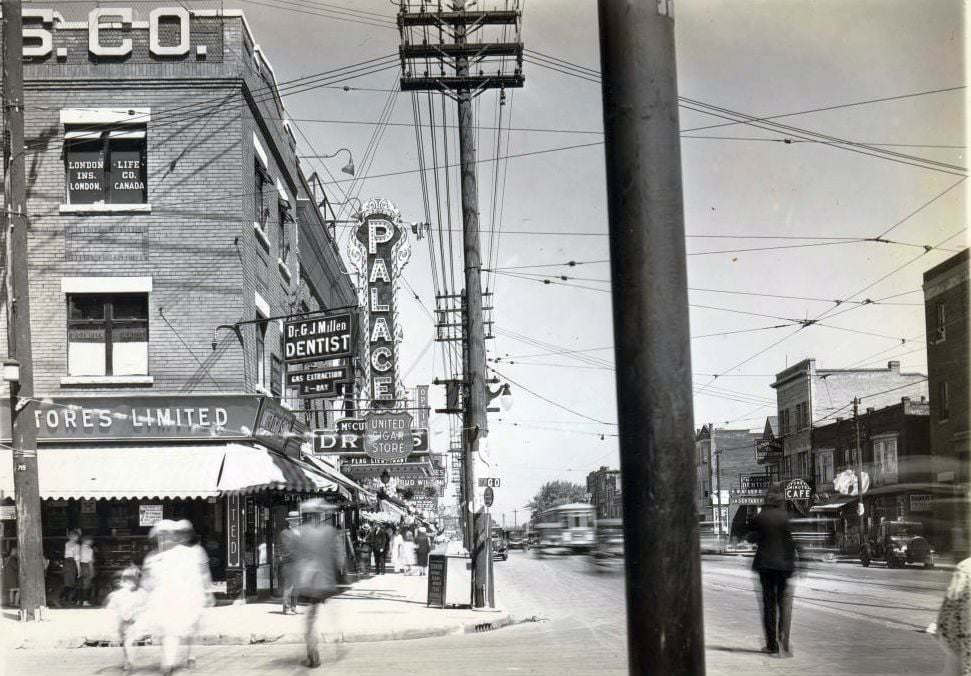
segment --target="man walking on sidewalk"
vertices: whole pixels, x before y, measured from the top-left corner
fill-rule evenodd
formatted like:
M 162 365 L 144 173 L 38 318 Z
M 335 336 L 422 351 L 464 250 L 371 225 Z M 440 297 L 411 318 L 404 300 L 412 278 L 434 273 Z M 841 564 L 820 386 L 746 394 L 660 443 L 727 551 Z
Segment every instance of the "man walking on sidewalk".
M 382 525 L 378 525 L 372 530 L 371 539 L 371 546 L 375 561 L 376 574 L 384 574 L 389 541 L 388 533 Z
M 763 622 L 766 639 L 764 651 L 774 655 L 791 655 L 789 636 L 791 622 L 792 594 L 789 582 L 795 567 L 796 550 L 783 495 L 781 489 L 773 488 L 767 493 L 764 507 L 755 519 L 747 539 L 758 546 L 752 567 L 759 575 L 762 588 L 762 604 Z
M 298 526 L 300 521 L 300 511 L 290 511 L 287 515 L 286 527 L 280 533 L 277 544 L 277 552 L 279 579 L 282 595 L 282 614 L 296 614 L 296 599 L 294 593 L 294 582 L 293 577 L 294 560 L 297 548 Z

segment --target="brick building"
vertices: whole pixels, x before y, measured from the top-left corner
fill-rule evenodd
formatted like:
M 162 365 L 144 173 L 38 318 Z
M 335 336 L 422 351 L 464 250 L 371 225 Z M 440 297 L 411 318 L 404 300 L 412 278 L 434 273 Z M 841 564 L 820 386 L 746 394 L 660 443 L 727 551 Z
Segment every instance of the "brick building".
M 756 484 L 758 480 L 749 477 L 764 475 L 764 470 L 758 463 L 756 453 L 756 443 L 761 434 L 742 429 L 718 428 L 707 424 L 695 433 L 697 487 L 696 492 L 696 510 L 700 521 L 715 522 L 713 529 L 716 534 L 740 537 L 748 514 L 746 507 L 730 499 L 732 490 Z
M 865 526 L 869 532 L 884 519 L 892 520 L 901 517 L 923 522 L 932 541 L 939 550 L 947 546 L 947 533 L 942 531 L 932 514 L 934 500 L 944 495 L 932 477 L 932 460 L 929 435 L 930 405 L 924 397 L 917 401 L 902 396 L 896 404 L 877 409 L 871 407 L 859 412 L 860 445 L 864 472 L 870 477 L 870 487 L 864 494 Z M 820 498 L 814 512 L 840 518 L 837 534 L 838 544 L 845 550 L 854 552 L 859 545 L 859 518 L 857 514 L 857 497 L 838 494 L 833 485 L 834 478 L 846 469 L 858 474 L 859 460 L 856 451 L 856 425 L 851 412 L 847 417 L 839 416 L 833 422 L 815 427 L 813 431 L 813 452 L 816 458 L 816 485 Z
M 906 396 L 916 399 L 927 394 L 926 376 L 919 373 L 901 373 L 899 361 L 890 361 L 885 369 L 818 369 L 815 359 L 806 359 L 776 374 L 772 387 L 776 390 L 778 417 L 778 438 L 781 451 L 775 463 L 781 480 L 801 478 L 811 483 L 814 477 L 813 458 L 811 451 L 814 426 L 820 422 L 831 420 L 836 416 L 851 409 L 853 397 L 860 397 L 863 406 L 877 408 L 887 406 Z
M 29 252 L 34 380 L 38 399 L 39 466 L 46 553 L 55 561 L 67 530 L 77 527 L 96 536 L 102 570 L 141 558 L 149 525 L 156 517 L 192 519 L 205 541 L 216 578 L 232 594 L 270 590 L 273 534 L 300 496 L 328 490 L 335 499 L 350 497 L 354 484 L 300 456 L 307 425 L 318 425 L 336 405 L 318 401 L 303 406 L 287 383 L 280 316 L 357 304 L 357 298 L 297 159 L 295 142 L 272 69 L 241 12 L 168 8 L 133 14 L 129 8 L 97 8 L 78 21 L 34 5 L 24 10 L 24 24 L 34 37 L 25 41 L 25 132 L 30 243 Z
M 591 496 L 590 501 L 596 508 L 596 518 L 623 518 L 621 476 L 620 470 L 610 469 L 602 465 L 598 470 L 588 473 L 586 481 L 586 490 Z
M 953 485 L 957 492 L 967 492 L 971 458 L 971 431 L 969 425 L 969 349 L 969 253 L 966 249 L 923 273 L 923 282 L 929 390 L 931 407 L 930 420 L 930 445 L 934 458 L 933 477 L 938 483 Z M 966 552 L 968 548 L 968 505 L 966 500 L 935 500 L 936 519 L 951 524 L 956 547 Z

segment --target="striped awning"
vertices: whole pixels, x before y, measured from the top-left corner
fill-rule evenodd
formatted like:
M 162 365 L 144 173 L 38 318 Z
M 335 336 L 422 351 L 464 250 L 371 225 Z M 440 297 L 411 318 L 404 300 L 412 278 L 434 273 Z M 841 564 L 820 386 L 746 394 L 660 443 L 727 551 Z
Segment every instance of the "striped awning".
M 314 492 L 337 491 L 337 484 L 318 470 L 306 464 L 272 452 L 266 449 L 235 444 L 229 444 L 225 450 L 225 459 L 218 483 L 219 492 L 234 492 L 249 493 L 265 490 L 287 490 L 295 492 Z
M 40 497 L 47 499 L 196 498 L 217 496 L 219 492 L 217 482 L 226 449 L 225 445 L 190 446 L 42 448 L 38 450 L 38 475 Z M 0 454 L 0 489 L 12 497 L 12 451 L 4 448 Z

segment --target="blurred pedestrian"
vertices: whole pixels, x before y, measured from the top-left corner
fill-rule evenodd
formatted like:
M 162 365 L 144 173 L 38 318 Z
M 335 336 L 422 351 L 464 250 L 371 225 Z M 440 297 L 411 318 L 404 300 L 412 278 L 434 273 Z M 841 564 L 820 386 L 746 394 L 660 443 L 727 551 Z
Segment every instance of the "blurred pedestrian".
M 363 575 L 367 575 L 370 571 L 370 564 L 372 552 L 371 535 L 371 526 L 367 523 L 363 523 L 358 529 L 356 545 L 356 551 L 358 572 Z
M 128 671 L 132 670 L 131 649 L 139 636 L 136 627 L 136 622 L 141 616 L 147 602 L 147 593 L 139 586 L 141 574 L 137 566 L 132 566 L 123 570 L 118 580 L 116 589 L 109 594 L 106 601 L 106 608 L 113 614 L 120 643 L 122 647 L 123 660 L 122 671 Z
M 428 564 L 429 555 L 431 548 L 431 542 L 424 527 L 420 527 L 416 539 L 416 554 L 418 570 L 420 575 L 425 575 Z
M 399 561 L 405 575 L 411 575 L 415 573 L 416 559 L 416 546 L 414 536 L 409 528 L 404 533 L 402 541 L 399 547 Z
M 301 505 L 301 512 L 321 514 L 321 520 L 314 524 L 306 523 L 300 527 L 295 565 L 295 591 L 309 602 L 306 618 L 305 641 L 307 655 L 304 665 L 312 668 L 320 666 L 319 643 L 319 633 L 316 626 L 320 605 L 338 593 L 339 574 L 344 565 L 344 544 L 337 530 L 330 522 L 335 508 L 321 499 L 311 499 Z
M 400 548 L 403 542 L 403 538 L 400 527 L 392 530 L 393 534 L 391 540 L 391 547 L 392 565 L 394 572 L 398 573 L 403 571 Z
M 775 655 L 791 655 L 790 638 L 792 592 L 789 582 L 795 568 L 796 550 L 783 495 L 779 490 L 771 489 L 766 497 L 765 506 L 755 518 L 747 540 L 757 545 L 753 568 L 759 575 L 762 591 L 762 607 L 763 623 L 766 641 L 764 652 Z
M 277 546 L 277 555 L 280 587 L 282 592 L 282 614 L 297 614 L 296 605 L 296 598 L 294 591 L 293 569 L 297 546 L 296 540 L 299 536 L 298 528 L 300 521 L 300 511 L 290 511 L 287 515 L 286 526 L 279 534 Z
M 186 520 L 175 522 L 164 520 L 153 529 L 160 547 L 145 560 L 145 586 L 149 594 L 147 614 L 151 625 L 160 638 L 162 654 L 162 673 L 169 676 L 181 664 L 191 665 L 191 641 L 198 628 L 204 608 L 212 604 L 211 584 L 207 558 L 202 547 L 192 543 L 194 533 L 190 522 Z
M 944 674 L 960 674 L 964 676 L 971 676 L 971 557 L 958 564 L 948 587 L 938 615 L 936 632 L 941 638 L 948 650 L 948 664 Z
M 91 606 L 95 596 L 95 592 L 93 583 L 95 576 L 95 558 L 93 542 L 93 538 L 86 535 L 81 539 L 78 558 L 80 595 L 79 599 L 82 605 L 86 607 Z
M 68 534 L 68 539 L 64 546 L 62 576 L 63 584 L 59 598 L 59 604 L 76 602 L 77 598 L 77 591 L 79 575 L 80 543 L 80 531 L 73 529 Z
M 5 596 L 4 602 L 13 607 L 19 607 L 19 559 L 17 546 L 14 545 L 3 560 L 2 565 L 3 571 L 2 580 L 3 584 L 2 588 Z
M 371 536 L 371 546 L 374 557 L 376 574 L 384 574 L 390 536 L 390 530 L 379 524 L 376 524 Z

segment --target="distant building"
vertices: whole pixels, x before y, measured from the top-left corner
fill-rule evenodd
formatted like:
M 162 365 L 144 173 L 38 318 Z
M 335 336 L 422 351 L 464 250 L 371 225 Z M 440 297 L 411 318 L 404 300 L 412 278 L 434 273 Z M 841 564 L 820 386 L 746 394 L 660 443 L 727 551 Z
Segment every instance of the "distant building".
M 932 482 L 930 444 L 928 429 L 930 406 L 924 397 L 918 402 L 904 396 L 894 405 L 878 409 L 870 408 L 860 412 L 858 423 L 863 470 L 870 478 L 870 488 L 864 493 L 865 527 L 870 532 L 884 519 L 906 518 L 923 522 L 935 547 L 940 549 L 946 536 L 935 524 L 931 514 L 933 501 L 941 494 L 938 486 Z M 847 417 L 840 416 L 833 422 L 814 428 L 813 435 L 818 500 L 814 512 L 840 519 L 837 534 L 838 543 L 845 551 L 855 551 L 859 544 L 859 521 L 856 496 L 841 495 L 834 488 L 834 478 L 846 469 L 858 474 L 859 460 L 856 451 L 857 422 L 852 418 L 852 410 Z
M 966 492 L 969 481 L 969 463 L 971 459 L 971 434 L 969 430 L 969 264 L 969 253 L 966 249 L 923 273 L 923 278 L 929 391 L 931 404 L 930 423 L 930 448 L 934 457 L 933 480 L 943 484 L 954 484 L 956 492 Z M 967 503 L 953 500 L 935 500 L 935 518 L 952 525 L 956 546 L 963 551 L 967 549 Z
M 591 496 L 591 504 L 595 505 L 597 518 L 622 518 L 621 485 L 621 475 L 620 470 L 610 469 L 602 465 L 598 470 L 589 473 L 586 481 L 587 491 Z
M 766 471 L 757 463 L 756 444 L 761 435 L 745 429 L 727 429 L 706 425 L 697 431 L 695 440 L 697 477 L 696 510 L 700 522 L 712 522 L 714 534 L 742 536 L 748 510 L 739 508 L 746 506 L 730 500 L 731 491 L 752 485 L 762 486 L 765 482 L 752 476 L 764 476 Z
M 778 417 L 778 437 L 781 441 L 780 453 L 765 464 L 777 465 L 780 480 L 800 478 L 812 483 L 815 474 L 811 450 L 814 425 L 831 421 L 838 415 L 850 415 L 853 397 L 860 397 L 862 406 L 876 408 L 885 407 L 899 401 L 903 395 L 914 399 L 927 395 L 926 375 L 919 373 L 901 373 L 899 361 L 889 361 L 886 368 L 817 369 L 815 359 L 806 359 L 778 373 L 772 387 L 776 390 Z

